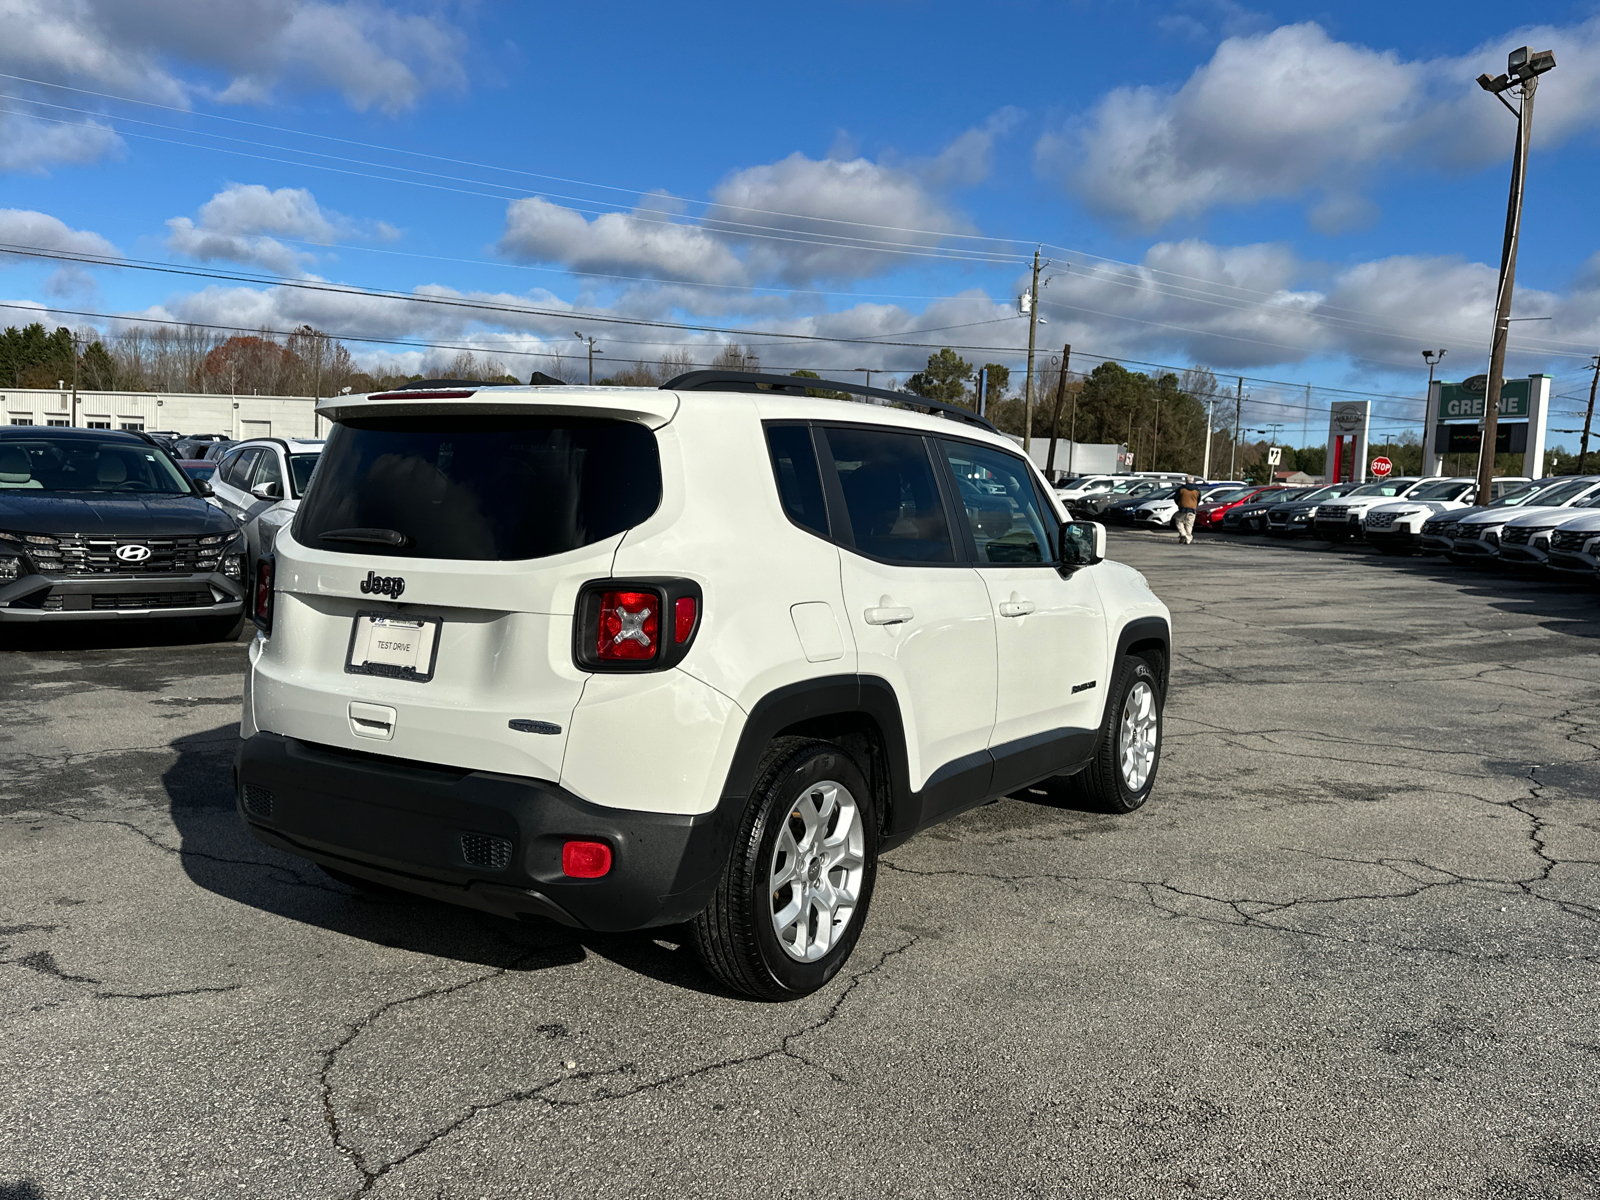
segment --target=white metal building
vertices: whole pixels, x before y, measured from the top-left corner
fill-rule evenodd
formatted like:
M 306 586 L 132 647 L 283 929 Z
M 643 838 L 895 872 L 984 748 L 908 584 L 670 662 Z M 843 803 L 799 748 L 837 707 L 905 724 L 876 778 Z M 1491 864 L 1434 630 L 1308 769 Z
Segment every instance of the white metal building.
M 309 397 L 85 391 L 64 390 L 0 389 L 0 424 L 172 431 L 183 434 L 221 434 L 233 439 L 267 436 L 314 438 L 325 437 L 329 423 L 315 416 L 315 400 Z

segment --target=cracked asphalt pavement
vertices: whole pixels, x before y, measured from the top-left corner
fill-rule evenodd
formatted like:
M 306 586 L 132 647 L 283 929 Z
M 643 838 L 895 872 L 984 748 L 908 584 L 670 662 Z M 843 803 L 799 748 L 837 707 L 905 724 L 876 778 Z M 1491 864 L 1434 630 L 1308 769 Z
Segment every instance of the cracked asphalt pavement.
M 1600 595 L 1588 586 L 1475 574 L 1443 564 L 1214 538 L 1184 549 L 1168 538 L 1121 532 L 1112 552 L 1143 570 L 1174 612 L 1176 653 L 1160 779 L 1147 809 L 1122 818 L 1079 811 L 1055 788 L 1036 788 L 968 813 L 888 855 L 859 951 L 839 979 L 806 1001 L 774 1006 L 721 994 L 674 932 L 598 937 L 395 897 L 366 898 L 248 837 L 234 814 L 230 781 L 244 645 L 141 645 L 125 634 L 59 635 L 0 653 L 0 1200 L 106 1197 L 1070 1196 L 1075 1197 L 1487 1197 L 1520 1200 L 1600 1194 Z

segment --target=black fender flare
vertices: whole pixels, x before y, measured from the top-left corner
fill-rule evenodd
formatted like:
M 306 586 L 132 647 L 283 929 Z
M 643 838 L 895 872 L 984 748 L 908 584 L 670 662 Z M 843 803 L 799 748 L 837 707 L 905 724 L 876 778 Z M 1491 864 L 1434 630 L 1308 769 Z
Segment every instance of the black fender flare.
M 1162 617 L 1148 616 L 1134 619 L 1123 626 L 1118 635 L 1115 654 L 1111 665 L 1114 673 L 1116 664 L 1129 653 L 1132 646 L 1159 642 L 1162 652 L 1158 671 L 1163 698 L 1168 690 L 1171 659 L 1171 635 L 1169 622 Z

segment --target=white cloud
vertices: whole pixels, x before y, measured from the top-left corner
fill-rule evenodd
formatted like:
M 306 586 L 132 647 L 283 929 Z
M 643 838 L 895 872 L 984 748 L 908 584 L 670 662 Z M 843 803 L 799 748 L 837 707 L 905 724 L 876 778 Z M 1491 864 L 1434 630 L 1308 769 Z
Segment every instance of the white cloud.
M 0 0 L 0 70 L 24 77 L 79 86 L 185 108 L 198 96 L 211 96 L 225 103 L 267 104 L 280 89 L 337 91 L 352 108 L 396 114 L 414 107 L 430 90 L 464 88 L 465 37 L 441 18 L 399 11 L 369 0 L 143 0 Z M 80 131 L 76 134 L 34 135 L 28 154 L 11 147 L 0 149 L 0 169 L 34 170 L 52 161 L 83 162 L 98 135 L 98 154 L 109 151 L 115 138 L 91 124 L 53 127 Z
M 657 278 L 706 283 L 742 283 L 746 278 L 745 267 L 723 240 L 694 225 L 673 223 L 662 213 L 604 214 L 588 219 L 576 210 L 556 205 L 539 197 L 510 202 L 499 252 L 516 259 L 558 263 L 573 270 L 605 274 L 644 275 Z
M 682 201 L 651 196 L 631 214 L 605 214 L 589 219 L 579 212 L 536 197 L 510 203 L 499 250 L 510 258 L 561 264 L 574 270 L 685 282 L 750 286 L 776 281 L 796 287 L 814 282 L 863 278 L 903 265 L 907 260 L 894 248 L 925 250 L 970 227 L 937 199 L 916 172 L 865 160 L 813 160 L 797 152 L 776 163 L 739 170 L 720 182 L 700 220 L 672 219 Z
M 775 279 L 796 286 L 815 281 L 859 278 L 878 274 L 907 261 L 895 249 L 925 249 L 938 245 L 946 235 L 970 231 L 970 226 L 937 199 L 914 173 L 859 158 L 847 161 L 810 159 L 797 152 L 778 162 L 735 172 L 718 185 L 704 221 L 746 248 L 746 264 L 753 280 Z
M 122 150 L 124 144 L 112 129 L 94 120 L 66 123 L 47 122 L 15 114 L 0 114 L 0 172 L 43 174 L 50 165 L 92 163 Z
M 1008 106 L 998 110 L 983 123 L 966 131 L 953 140 L 939 155 L 921 169 L 922 176 L 933 186 L 972 185 L 986 180 L 993 168 L 993 149 L 995 141 L 1013 129 L 1025 114 L 1020 109 Z
M 74 254 L 89 254 L 107 257 L 120 257 L 119 252 L 113 244 L 99 234 L 90 231 L 73 229 L 54 216 L 30 210 L 0 209 L 0 243 L 30 247 Z M 21 260 L 12 255 L 4 260 L 13 263 Z
M 286 245 L 278 238 L 286 238 L 326 245 L 341 237 L 374 237 L 387 240 L 396 234 L 393 227 L 381 222 L 362 223 L 321 208 L 308 188 L 269 189 L 260 184 L 230 184 L 200 207 L 197 221 L 184 217 L 169 219 L 167 247 L 175 253 L 203 261 L 223 260 L 258 266 L 280 274 L 298 274 L 316 261 L 313 253 Z
M 1035 148 L 1040 170 L 1059 176 L 1095 210 L 1149 229 L 1223 205 L 1244 205 L 1331 188 L 1339 200 L 1324 203 L 1318 220 L 1337 229 L 1363 207 L 1351 199 L 1366 177 L 1381 167 L 1473 168 L 1508 156 L 1512 136 L 1505 112 L 1472 81 L 1482 70 L 1497 71 L 1507 49 L 1523 44 L 1555 49 L 1560 71 L 1540 94 L 1535 146 L 1551 147 L 1600 122 L 1600 17 L 1570 28 L 1540 27 L 1517 30 L 1458 57 L 1417 60 L 1333 39 L 1316 23 L 1284 26 L 1264 34 L 1229 37 L 1181 88 L 1127 87 L 1113 91 L 1083 119 L 1045 134 Z

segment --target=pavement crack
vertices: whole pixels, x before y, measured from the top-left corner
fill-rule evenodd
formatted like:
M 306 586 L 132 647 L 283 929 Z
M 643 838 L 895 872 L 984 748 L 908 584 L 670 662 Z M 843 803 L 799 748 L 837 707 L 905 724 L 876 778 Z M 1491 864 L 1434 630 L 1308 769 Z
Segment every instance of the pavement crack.
M 620 1100 L 667 1087 L 717 1071 L 785 1056 L 825 1074 L 836 1083 L 848 1083 L 844 1076 L 807 1058 L 793 1047 L 794 1040 L 814 1034 L 838 1020 L 848 1000 L 862 981 L 878 973 L 893 959 L 907 952 L 919 939 L 914 937 L 883 952 L 872 964 L 854 972 L 826 1012 L 816 1020 L 784 1036 L 775 1046 L 702 1064 L 619 1090 L 601 1085 L 591 1097 L 569 1098 L 549 1094 L 557 1088 L 575 1082 L 603 1081 L 636 1076 L 641 1068 L 634 1062 L 601 1069 L 569 1071 L 530 1088 L 515 1090 L 488 1102 L 469 1104 L 464 1112 L 435 1129 L 404 1153 L 375 1166 L 347 1140 L 334 1105 L 329 1075 L 340 1053 L 378 1019 L 395 1007 L 453 993 L 501 977 L 518 964 L 454 984 L 432 989 L 383 1004 L 350 1027 L 346 1034 L 326 1055 L 318 1077 L 325 1120 L 335 1145 L 362 1176 L 362 1183 L 351 1196 L 367 1195 L 387 1173 L 422 1154 L 482 1114 L 517 1104 L 542 1103 L 551 1108 L 578 1108 Z

